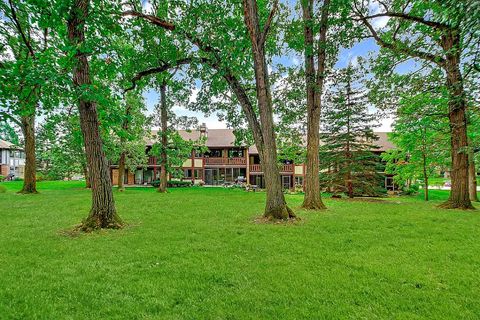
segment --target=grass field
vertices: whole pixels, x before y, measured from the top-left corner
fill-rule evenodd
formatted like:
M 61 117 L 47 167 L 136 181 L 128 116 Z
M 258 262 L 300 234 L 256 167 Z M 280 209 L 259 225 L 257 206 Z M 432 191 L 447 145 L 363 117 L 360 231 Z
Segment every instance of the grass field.
M 298 209 L 302 200 L 302 195 L 288 195 L 287 200 L 303 220 L 295 224 L 255 224 L 253 218 L 261 214 L 265 195 L 221 188 L 172 189 L 169 194 L 157 194 L 154 189 L 137 188 L 115 193 L 118 212 L 129 225 L 124 230 L 75 235 L 68 232 L 88 213 L 90 194 L 79 182 L 40 182 L 38 195 L 17 195 L 19 182 L 3 183 L 9 190 L 0 195 L 0 319 L 363 319 L 476 319 L 480 314 L 480 211 L 437 210 L 436 205 L 449 194 L 442 191 L 431 191 L 433 201 L 424 204 L 420 198 L 392 198 L 379 202 L 354 201 L 326 199 L 328 210 L 324 212 L 305 212 Z

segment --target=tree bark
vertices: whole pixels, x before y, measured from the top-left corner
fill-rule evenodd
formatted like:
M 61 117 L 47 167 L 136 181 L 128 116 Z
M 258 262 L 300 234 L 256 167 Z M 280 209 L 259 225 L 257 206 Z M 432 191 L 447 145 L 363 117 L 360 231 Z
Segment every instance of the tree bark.
M 23 186 L 19 193 L 27 194 L 38 193 L 36 187 L 36 166 L 35 143 L 35 114 L 25 116 L 21 116 L 21 126 L 22 132 L 24 136 L 25 142 L 25 164 Z
M 243 0 L 244 14 L 244 20 L 250 36 L 254 64 L 254 68 L 256 87 L 256 93 L 258 104 L 261 130 L 263 141 L 263 147 L 259 152 L 261 159 L 264 175 L 267 194 L 266 199 L 266 205 L 264 216 L 270 219 L 287 219 L 295 216 L 292 210 L 287 206 L 283 192 L 278 164 L 276 142 L 274 127 L 272 102 L 265 51 L 265 42 L 269 26 L 267 24 L 272 22 L 267 20 L 263 32 L 260 31 L 258 16 L 257 0 Z M 270 18 L 273 14 L 275 9 L 275 4 L 270 15 Z
M 440 206 L 446 208 L 473 209 L 470 199 L 469 189 L 468 166 L 468 152 L 466 106 L 462 75 L 460 71 L 460 40 L 458 32 L 454 30 L 448 30 L 442 37 L 442 46 L 446 53 L 445 65 L 445 69 L 447 77 L 447 86 L 449 93 L 449 116 L 451 139 L 451 157 L 452 161 L 451 180 L 451 190 L 449 199 Z
M 314 0 L 301 0 L 303 14 L 304 26 L 304 45 L 306 90 L 307 104 L 307 148 L 305 182 L 305 194 L 302 206 L 304 209 L 319 210 L 326 208 L 322 201 L 321 196 L 319 176 L 319 149 L 320 131 L 321 99 L 323 88 L 326 56 L 325 49 L 328 15 L 328 8 L 330 0 L 325 0 L 322 12 L 318 51 L 318 64 L 317 71 L 315 70 L 314 53 L 313 9 L 314 5 Z
M 166 93 L 166 85 L 164 82 L 160 87 L 161 109 L 161 145 L 162 145 L 161 149 L 160 160 L 161 164 L 160 173 L 160 182 L 158 192 L 164 193 L 167 192 L 167 151 L 166 153 L 167 147 L 167 136 L 168 124 L 167 120 L 168 114 L 167 110 Z
M 469 188 L 470 200 L 474 202 L 479 202 L 479 200 L 477 190 L 477 172 L 475 164 L 473 148 L 470 145 L 468 157 L 469 157 Z
M 88 99 L 81 90 L 85 87 L 91 85 L 91 80 L 87 55 L 81 48 L 85 40 L 85 24 L 88 13 L 90 0 L 73 0 L 72 5 L 67 23 L 69 40 L 76 49 L 75 58 L 75 64 L 73 70 L 73 83 L 79 94 L 78 101 L 81 128 L 84 140 L 88 170 L 90 175 L 92 186 L 92 206 L 89 215 L 83 223 L 81 229 L 85 231 L 102 228 L 120 228 L 123 224 L 116 211 L 107 160 L 103 152 L 102 141 L 99 130 L 99 124 L 97 112 L 96 103 Z

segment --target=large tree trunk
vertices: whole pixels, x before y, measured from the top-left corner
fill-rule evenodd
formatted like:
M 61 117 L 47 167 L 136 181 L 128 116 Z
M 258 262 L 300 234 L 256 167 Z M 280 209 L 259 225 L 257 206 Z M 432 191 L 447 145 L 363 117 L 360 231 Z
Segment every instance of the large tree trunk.
M 109 167 L 102 148 L 102 141 L 99 130 L 99 124 L 97 112 L 96 103 L 84 96 L 85 92 L 81 92 L 85 86 L 91 85 L 91 79 L 89 71 L 89 65 L 86 51 L 80 49 L 85 41 L 85 22 L 88 15 L 89 4 L 90 0 L 73 0 L 67 25 L 68 29 L 68 36 L 71 43 L 77 50 L 75 57 L 76 61 L 73 70 L 73 81 L 74 87 L 78 90 L 79 110 L 81 128 L 84 140 L 88 170 L 90 175 L 92 186 L 92 205 L 88 218 L 83 222 L 82 229 L 85 231 L 101 228 L 120 228 L 123 224 L 116 212 L 109 171 Z
M 470 199 L 469 189 L 468 168 L 468 147 L 467 132 L 466 107 L 462 76 L 460 71 L 459 36 L 456 32 L 451 30 L 446 35 L 442 36 L 442 42 L 443 48 L 446 52 L 445 69 L 447 77 L 447 86 L 449 93 L 449 117 L 451 137 L 451 157 L 452 161 L 451 180 L 451 190 L 449 199 L 440 206 L 446 208 L 473 209 Z
M 278 164 L 274 127 L 272 103 L 265 52 L 265 43 L 267 32 L 260 32 L 256 0 L 244 0 L 244 19 L 251 39 L 256 85 L 256 92 L 259 110 L 261 131 L 263 142 L 263 147 L 259 152 L 263 169 L 267 194 L 266 199 L 266 206 L 264 216 L 268 218 L 279 219 L 287 219 L 295 216 L 292 210 L 287 206 L 283 192 Z
M 168 116 L 166 98 L 166 85 L 162 84 L 160 88 L 161 106 L 161 145 L 162 143 L 160 158 L 161 165 L 160 172 L 160 182 L 159 186 L 158 191 L 163 193 L 167 192 L 167 151 L 166 153 L 167 147 L 167 135 L 168 125 L 167 118 Z
M 305 195 L 302 207 L 306 209 L 317 210 L 326 208 L 321 199 L 320 183 L 319 178 L 319 151 L 320 129 L 321 103 L 321 99 L 323 88 L 325 68 L 325 48 L 329 0 L 325 0 L 322 12 L 320 33 L 318 53 L 318 68 L 315 72 L 314 56 L 313 8 L 314 6 L 314 0 L 305 0 L 301 2 L 303 14 L 304 26 L 304 43 L 306 89 L 307 105 L 307 153 L 305 171 Z
M 479 202 L 479 200 L 477 190 L 477 172 L 475 164 L 474 155 L 474 151 L 472 147 L 470 147 L 468 156 L 469 158 L 469 188 L 470 200 L 475 202 Z
M 35 115 L 30 115 L 26 116 L 21 116 L 21 127 L 25 142 L 25 156 L 26 154 L 25 162 L 24 177 L 23 186 L 19 193 L 28 194 L 37 193 L 36 186 L 36 167 L 35 144 Z
M 125 171 L 125 164 L 126 156 L 125 152 L 122 151 L 120 157 L 118 167 L 118 179 L 117 186 L 119 191 L 124 191 L 124 187 Z

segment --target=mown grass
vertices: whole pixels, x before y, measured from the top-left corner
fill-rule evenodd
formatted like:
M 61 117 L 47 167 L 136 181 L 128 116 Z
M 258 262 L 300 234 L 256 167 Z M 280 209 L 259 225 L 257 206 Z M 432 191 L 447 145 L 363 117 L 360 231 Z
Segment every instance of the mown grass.
M 326 199 L 328 210 L 324 212 L 299 211 L 302 195 L 288 195 L 287 200 L 302 219 L 299 223 L 286 225 L 256 224 L 253 218 L 261 214 L 265 195 L 221 188 L 172 189 L 169 194 L 157 194 L 154 189 L 138 188 L 115 194 L 118 211 L 129 227 L 119 231 L 102 231 L 91 234 L 72 234 L 68 232 L 88 213 L 90 194 L 80 182 L 40 182 L 38 195 L 16 195 L 20 183 L 3 183 L 9 191 L 0 195 L 0 319 L 344 319 L 475 319 L 480 313 L 480 215 L 478 211 L 441 210 L 435 206 L 449 194 L 442 191 L 431 191 L 433 202 L 421 202 L 421 196 L 409 198 L 392 198 L 379 202 L 354 201 Z

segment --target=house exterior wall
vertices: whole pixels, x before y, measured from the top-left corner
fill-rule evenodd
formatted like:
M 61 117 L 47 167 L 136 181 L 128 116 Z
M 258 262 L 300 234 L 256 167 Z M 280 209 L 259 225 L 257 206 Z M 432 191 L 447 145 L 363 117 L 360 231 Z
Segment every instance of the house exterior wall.
M 24 178 L 25 156 L 23 150 L 17 149 L 0 149 L 0 164 L 1 168 L 0 169 L 1 173 L 0 174 L 6 177 L 9 175 L 13 175 L 15 177 Z
M 204 183 L 208 185 L 221 185 L 235 182 L 237 179 L 252 185 L 264 186 L 263 172 L 258 153 L 255 147 L 240 147 L 234 145 L 234 136 L 225 138 L 230 133 L 222 129 L 216 129 L 215 135 L 207 136 L 206 146 L 210 149 L 206 154 L 196 155 L 193 151 L 190 157 L 184 161 L 181 168 L 185 173 L 182 179 L 194 183 Z M 293 163 L 293 161 L 287 161 L 280 165 L 280 178 L 285 188 L 304 187 L 305 175 L 305 165 Z M 147 167 L 145 168 L 138 168 L 135 172 L 127 173 L 125 184 L 138 184 L 147 185 L 154 181 L 159 179 L 160 173 L 160 165 L 158 159 L 150 156 Z M 112 183 L 118 184 L 118 166 L 112 166 L 111 171 Z M 189 139 L 194 141 L 199 138 L 194 131 L 185 134 L 184 139 Z M 231 145 L 225 146 L 217 142 L 221 140 Z M 147 155 L 151 145 L 147 145 L 146 149 Z

